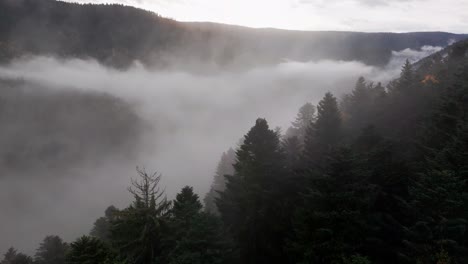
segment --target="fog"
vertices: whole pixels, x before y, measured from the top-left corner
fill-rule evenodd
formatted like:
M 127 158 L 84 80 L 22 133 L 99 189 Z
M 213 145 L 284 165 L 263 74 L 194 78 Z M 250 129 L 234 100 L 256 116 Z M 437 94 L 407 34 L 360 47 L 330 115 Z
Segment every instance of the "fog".
M 135 140 L 138 150 L 136 155 L 123 155 L 110 151 L 101 156 L 93 156 L 94 163 L 78 163 L 62 170 L 9 171 L 7 175 L 0 175 L 0 208 L 2 212 L 0 223 L 0 251 L 4 252 L 10 245 L 31 254 L 45 235 L 57 234 L 70 241 L 81 235 L 89 232 L 95 219 L 103 214 L 106 207 L 112 204 L 121 208 L 129 204 L 130 197 L 126 189 L 138 166 L 162 173 L 167 195 L 170 199 L 185 185 L 191 185 L 201 197 L 208 191 L 217 161 L 221 153 L 238 142 L 259 117 L 266 118 L 272 128 L 280 125 L 284 131 L 295 117 L 298 108 L 307 101 L 317 103 L 326 91 L 330 91 L 339 96 L 352 89 L 357 78 L 362 75 L 371 80 L 385 83 L 397 76 L 404 61 L 408 58 L 414 61 L 439 50 L 439 47 L 423 47 L 420 51 L 412 50 L 395 51 L 389 64 L 382 69 L 354 61 L 350 62 L 324 60 L 305 63 L 285 60 L 280 64 L 248 69 L 236 72 L 222 71 L 201 74 L 173 70 L 167 71 L 147 69 L 137 62 L 125 71 L 107 68 L 92 60 L 66 60 L 47 57 L 37 57 L 20 59 L 0 68 L 0 79 L 19 79 L 38 87 L 46 87 L 53 92 L 67 90 L 90 94 L 105 93 L 124 100 L 144 123 L 144 130 L 131 135 Z M 21 140 L 28 141 L 28 133 L 36 133 L 32 130 L 25 132 Z M 102 123 L 113 123 L 112 119 L 103 118 Z M 28 168 L 30 160 L 25 160 L 23 166 Z M 74 140 L 72 133 L 69 140 Z

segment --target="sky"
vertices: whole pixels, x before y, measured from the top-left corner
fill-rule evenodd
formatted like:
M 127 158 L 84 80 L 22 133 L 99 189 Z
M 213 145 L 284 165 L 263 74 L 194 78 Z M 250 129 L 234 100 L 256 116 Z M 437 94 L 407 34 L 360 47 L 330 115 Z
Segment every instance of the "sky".
M 153 11 L 163 16 L 182 21 L 203 21 L 223 23 L 259 28 L 275 28 L 299 30 L 330 30 L 376 32 L 444 31 L 458 33 L 468 33 L 468 0 L 64 0 L 69 2 L 90 3 L 117 3 L 134 6 Z

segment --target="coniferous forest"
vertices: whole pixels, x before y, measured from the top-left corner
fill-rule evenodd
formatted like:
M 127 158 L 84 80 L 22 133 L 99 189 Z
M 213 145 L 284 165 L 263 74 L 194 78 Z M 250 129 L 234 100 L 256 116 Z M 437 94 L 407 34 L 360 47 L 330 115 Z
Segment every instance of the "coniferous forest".
M 400 76 L 385 86 L 359 77 L 352 91 L 339 99 L 327 92 L 318 104 L 305 103 L 285 133 L 271 128 L 266 119 L 253 120 L 253 125 L 235 149 L 230 149 L 222 155 L 210 191 L 203 200 L 188 186 L 183 188 L 171 202 L 166 198 L 160 174 L 138 169 L 128 188 L 134 199 L 126 208 L 109 207 L 95 223 L 90 232 L 67 244 L 58 236 L 46 236 L 31 258 L 11 247 L 4 255 L 2 264 L 44 263 L 51 264 L 114 263 L 139 264 L 162 263 L 344 263 L 350 264 L 387 263 L 468 263 L 468 184 L 467 180 L 468 108 L 468 42 L 458 42 L 444 51 L 414 64 L 408 62 L 402 67 Z
M 202 198 L 193 186 L 184 186 L 171 200 L 162 181 L 166 175 L 164 171 L 151 171 L 139 166 L 129 178 L 127 190 L 131 198 L 128 205 L 120 208 L 111 204 L 84 234 L 72 241 L 65 241 L 59 233 L 46 236 L 32 254 L 15 247 L 0 253 L 0 264 L 397 264 L 468 264 L 468 40 L 462 40 L 466 35 L 415 33 L 411 35 L 367 35 L 339 32 L 321 32 L 315 47 L 323 52 L 315 58 L 305 45 L 291 54 L 311 60 L 321 56 L 340 60 L 360 60 L 375 66 L 386 65 L 397 47 L 413 48 L 425 41 L 435 45 L 445 43 L 450 36 L 457 42 L 417 62 L 406 60 L 397 78 L 376 82 L 367 77 L 359 77 L 349 84 L 352 90 L 342 94 L 326 91 L 319 101 L 304 97 L 287 129 L 275 128 L 266 118 L 252 116 L 251 128 L 239 135 L 240 141 L 222 153 L 207 193 Z M 291 33 L 266 31 L 267 46 L 259 45 L 249 30 L 240 28 L 223 31 L 223 26 L 186 24 L 157 16 L 150 12 L 116 5 L 82 5 L 44 0 L 0 1 L 0 149 L 0 176 L 15 172 L 22 176 L 43 170 L 56 175 L 65 167 L 80 167 L 96 163 L 95 159 L 128 150 L 118 158 L 127 159 L 137 155 L 140 142 L 136 137 L 145 129 L 144 120 L 132 111 L 132 104 L 106 93 L 60 92 L 42 95 L 40 89 L 27 89 L 28 81 L 9 76 L 2 63 L 10 63 L 22 55 L 33 56 L 45 54 L 62 58 L 95 58 L 95 63 L 113 67 L 114 76 L 137 60 L 148 66 L 155 60 L 160 68 L 166 66 L 162 52 L 197 56 L 197 62 L 213 60 L 218 68 L 227 65 L 244 49 L 249 51 L 245 57 L 252 57 L 259 51 L 257 64 L 281 60 L 281 46 L 287 51 L 287 37 L 293 36 L 297 44 L 308 38 L 304 32 Z M 13 139 L 20 130 L 33 131 L 29 140 Z M 22 206 L 25 199 L 21 193 L 10 199 L 13 206 Z M 211 48 L 220 44 L 212 39 L 225 43 L 219 54 Z M 62 130 L 79 137 L 72 142 Z M 225 33 L 223 42 L 213 36 L 220 32 Z M 209 133 L 216 134 L 216 119 Z M 0 210 L 0 227 L 2 217 L 9 210 Z M 35 23 L 37 36 L 29 32 Z M 17 21 L 32 14 L 22 25 Z M 132 18 L 135 24 L 126 23 L 124 18 Z M 176 78 L 186 78 L 188 74 L 179 73 Z M 186 49 L 188 43 L 195 45 L 193 50 Z M 183 111 L 196 111 L 192 105 Z M 21 239 L 29 240 L 26 230 Z M 203 41 L 209 38 L 212 42 L 206 46 Z M 53 40 L 61 45 L 48 45 Z M 26 162 L 34 165 L 27 169 Z

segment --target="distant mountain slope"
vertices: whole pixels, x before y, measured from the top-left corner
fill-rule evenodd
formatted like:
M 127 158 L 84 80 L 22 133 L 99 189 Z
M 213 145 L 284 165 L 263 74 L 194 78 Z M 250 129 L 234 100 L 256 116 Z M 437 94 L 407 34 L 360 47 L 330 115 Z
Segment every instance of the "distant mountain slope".
M 297 60 L 327 59 L 346 60 L 359 60 L 372 65 L 385 65 L 391 56 L 391 51 L 408 48 L 417 49 L 424 45 L 444 46 L 451 40 L 458 41 L 468 36 L 441 32 L 413 33 L 398 34 L 388 33 L 321 32 L 293 31 L 270 29 L 255 29 L 210 23 L 183 23 L 161 17 L 153 13 L 136 8 L 118 5 L 83 5 L 47 0 L 0 0 L 0 60 L 7 61 L 15 57 L 27 54 L 55 55 L 67 57 L 94 58 L 105 64 L 121 67 L 125 67 L 135 60 L 139 60 L 147 64 L 162 66 L 172 63 L 179 65 L 195 63 L 209 63 L 214 66 L 241 66 L 276 63 L 286 59 Z

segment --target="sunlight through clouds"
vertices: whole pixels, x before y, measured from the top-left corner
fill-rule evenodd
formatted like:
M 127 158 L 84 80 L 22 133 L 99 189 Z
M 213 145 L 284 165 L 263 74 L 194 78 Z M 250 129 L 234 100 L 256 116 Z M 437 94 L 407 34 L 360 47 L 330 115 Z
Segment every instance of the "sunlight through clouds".
M 193 21 L 214 22 L 261 28 L 277 28 L 299 30 L 337 30 L 373 32 L 378 31 L 404 32 L 415 31 L 447 31 L 459 33 L 467 32 L 468 24 L 466 17 L 466 10 L 468 10 L 468 1 L 462 0 L 448 0 L 444 1 L 436 0 L 310 0 L 170 0 L 63 0 L 69 2 L 92 3 L 116 3 L 134 6 L 150 10 L 167 17 L 182 21 Z M 428 14 L 436 15 L 437 19 L 426 20 Z

